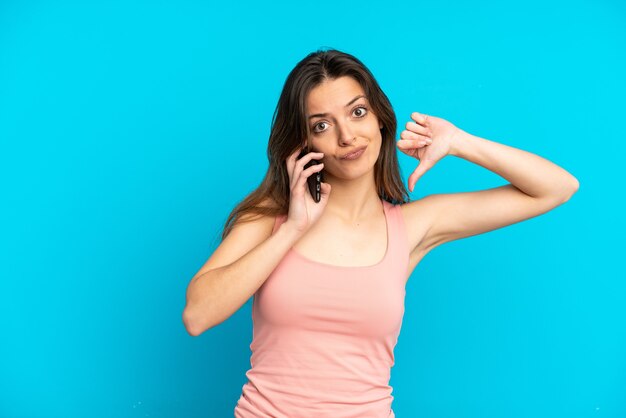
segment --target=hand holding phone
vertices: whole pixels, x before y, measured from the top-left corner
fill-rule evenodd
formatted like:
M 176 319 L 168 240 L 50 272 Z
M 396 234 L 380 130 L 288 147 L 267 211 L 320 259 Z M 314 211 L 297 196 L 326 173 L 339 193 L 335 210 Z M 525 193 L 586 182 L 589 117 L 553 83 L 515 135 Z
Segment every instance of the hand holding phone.
M 322 159 L 324 154 L 313 152 L 308 152 L 305 144 L 301 148 L 294 150 L 292 154 L 287 158 L 286 162 L 290 185 L 290 197 L 288 218 L 285 224 L 290 224 L 298 231 L 302 233 L 306 232 L 321 216 L 327 203 L 331 190 L 331 185 L 323 182 L 323 164 L 320 160 L 316 160 L 312 157 Z M 304 160 L 303 167 L 299 162 L 300 158 Z
M 309 191 L 313 199 L 317 203 L 319 203 L 321 198 L 321 184 L 324 180 L 323 175 L 323 168 L 318 171 L 313 173 L 307 177 L 307 182 Z M 305 170 L 314 165 L 320 164 L 321 162 L 315 159 L 311 159 L 310 161 L 305 164 L 304 169 Z M 310 152 L 306 146 L 300 153 L 297 159 L 299 159 L 303 157 Z

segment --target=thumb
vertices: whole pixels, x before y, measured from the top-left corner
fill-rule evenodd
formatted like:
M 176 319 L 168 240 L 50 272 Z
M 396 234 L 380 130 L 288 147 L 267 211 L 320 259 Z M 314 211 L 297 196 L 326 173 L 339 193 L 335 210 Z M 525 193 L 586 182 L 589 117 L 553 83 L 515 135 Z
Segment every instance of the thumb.
M 320 197 L 322 199 L 327 199 L 329 194 L 330 194 L 331 189 L 331 185 L 329 183 L 321 182 L 320 189 L 321 192 Z
M 425 172 L 426 172 L 432 167 L 432 163 L 429 163 L 430 160 L 421 160 L 417 167 L 410 176 L 408 180 L 409 189 L 412 193 L 415 185 Z

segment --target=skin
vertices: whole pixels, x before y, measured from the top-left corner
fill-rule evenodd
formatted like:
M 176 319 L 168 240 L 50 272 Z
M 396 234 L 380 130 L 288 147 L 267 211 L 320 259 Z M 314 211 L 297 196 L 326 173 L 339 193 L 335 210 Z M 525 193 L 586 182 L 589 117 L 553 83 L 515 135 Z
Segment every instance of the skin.
M 359 224 L 381 213 L 380 200 L 376 191 L 374 177 L 374 166 L 380 153 L 382 138 L 380 130 L 382 125 L 371 109 L 367 98 L 362 97 L 346 107 L 345 105 L 358 95 L 366 95 L 359 83 L 351 77 L 343 77 L 324 82 L 312 90 L 307 97 L 306 114 L 329 113 L 324 117 L 315 117 L 308 120 L 310 146 L 312 151 L 323 153 L 323 157 L 318 159 L 324 163 L 325 182 L 331 185 L 332 191 L 329 195 L 328 202 L 324 211 L 340 218 L 349 224 Z M 350 161 L 342 160 L 341 156 L 364 145 L 368 145 L 360 159 Z
M 382 204 L 376 192 L 374 178 L 374 166 L 380 153 L 382 138 L 380 130 L 382 125 L 370 109 L 367 98 L 360 98 L 353 102 L 356 96 L 365 95 L 358 82 L 348 76 L 333 80 L 329 80 L 317 86 L 308 94 L 305 112 L 309 115 L 326 113 L 309 119 L 309 135 L 307 139 L 311 152 L 299 159 L 295 159 L 300 150 L 295 150 L 286 162 L 290 178 L 290 195 L 289 212 L 286 226 L 298 236 L 293 250 L 315 261 L 337 266 L 366 266 L 373 265 L 383 258 L 387 248 L 386 223 Z M 306 186 L 306 178 L 321 169 L 319 164 L 303 170 L 304 165 L 313 158 L 323 162 L 325 181 L 321 186 L 321 199 L 319 203 L 314 202 Z M 367 148 L 358 160 L 341 160 L 342 156 L 366 144 Z
M 401 206 L 410 250 L 410 273 L 425 254 L 442 243 L 493 230 L 545 213 L 567 201 L 579 188 L 578 180 L 563 168 L 535 154 L 470 134 L 440 117 L 413 112 L 396 144 L 399 151 L 416 159 L 419 163 L 408 179 L 409 190 L 413 191 L 416 183 L 444 157 L 451 155 L 482 166 L 509 181 L 506 185 L 480 191 L 430 195 Z M 300 175 L 303 166 L 311 157 L 304 157 L 296 164 L 295 153 L 287 161 L 294 185 L 293 212 L 290 205 L 290 216 L 306 225 L 305 211 L 313 221 L 312 226 L 294 247 L 301 253 L 319 261 L 339 265 L 370 265 L 381 259 L 385 249 L 385 240 L 380 244 L 371 237 L 384 237 L 386 232 L 383 212 L 375 189 L 374 166 L 380 152 L 382 137 L 380 131 L 382 126 L 372 112 L 366 99 L 362 98 L 345 107 L 353 98 L 364 93 L 359 83 L 350 76 L 324 82 L 311 91 L 307 99 L 307 114 L 328 113 L 325 117 L 315 117 L 309 120 L 310 135 L 308 139 L 311 149 L 324 154 L 308 154 L 324 163 L 325 182 L 329 185 L 322 186 L 324 205 L 317 205 L 305 194 L 304 177 Z M 358 160 L 342 161 L 339 157 L 362 145 L 367 145 L 365 152 Z M 368 109 L 356 108 L 364 104 Z M 369 243 L 356 249 L 358 244 Z

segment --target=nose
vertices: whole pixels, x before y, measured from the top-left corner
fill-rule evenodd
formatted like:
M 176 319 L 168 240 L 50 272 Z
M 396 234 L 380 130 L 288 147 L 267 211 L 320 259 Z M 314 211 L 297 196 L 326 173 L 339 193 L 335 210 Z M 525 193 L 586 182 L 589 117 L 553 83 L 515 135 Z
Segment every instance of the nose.
M 355 138 L 355 136 L 350 129 L 348 125 L 350 125 L 348 123 L 344 123 L 342 124 L 338 124 L 339 134 L 339 141 L 341 145 L 348 145 L 352 144 Z

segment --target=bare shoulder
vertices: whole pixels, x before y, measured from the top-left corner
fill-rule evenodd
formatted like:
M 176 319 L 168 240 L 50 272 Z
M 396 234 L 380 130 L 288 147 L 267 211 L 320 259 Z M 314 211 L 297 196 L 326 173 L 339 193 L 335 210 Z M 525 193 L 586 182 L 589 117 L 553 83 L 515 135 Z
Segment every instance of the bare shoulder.
M 251 234 L 256 237 L 259 239 L 267 239 L 271 234 L 275 223 L 276 217 L 252 212 L 254 213 L 246 213 L 240 216 L 233 225 L 232 229 L 226 239 L 232 234 L 236 235 L 236 239 L 241 240 L 247 235 Z M 275 201 L 270 197 L 265 197 L 259 204 L 258 206 L 264 208 L 276 208 L 278 207 Z
M 276 217 L 267 215 L 251 214 L 243 214 L 233 225 L 232 229 L 207 260 L 194 277 L 195 278 L 207 271 L 228 265 L 236 261 L 251 250 L 266 240 L 271 236 L 275 222 Z M 263 207 L 276 207 L 274 201 L 267 197 L 260 205 Z
M 426 252 L 430 249 L 431 243 L 428 242 L 428 233 L 433 224 L 435 216 L 435 205 L 432 204 L 432 194 L 417 200 L 405 203 L 400 206 L 407 232 L 407 237 L 411 253 Z
M 266 221 L 271 218 L 273 220 L 276 218 L 271 216 L 266 215 L 262 215 L 257 213 L 248 213 L 239 217 L 237 224 L 242 220 L 248 221 L 252 219 L 265 219 Z M 267 208 L 279 208 L 275 201 L 270 197 L 268 196 L 263 198 L 263 199 L 258 205 L 258 207 Z

